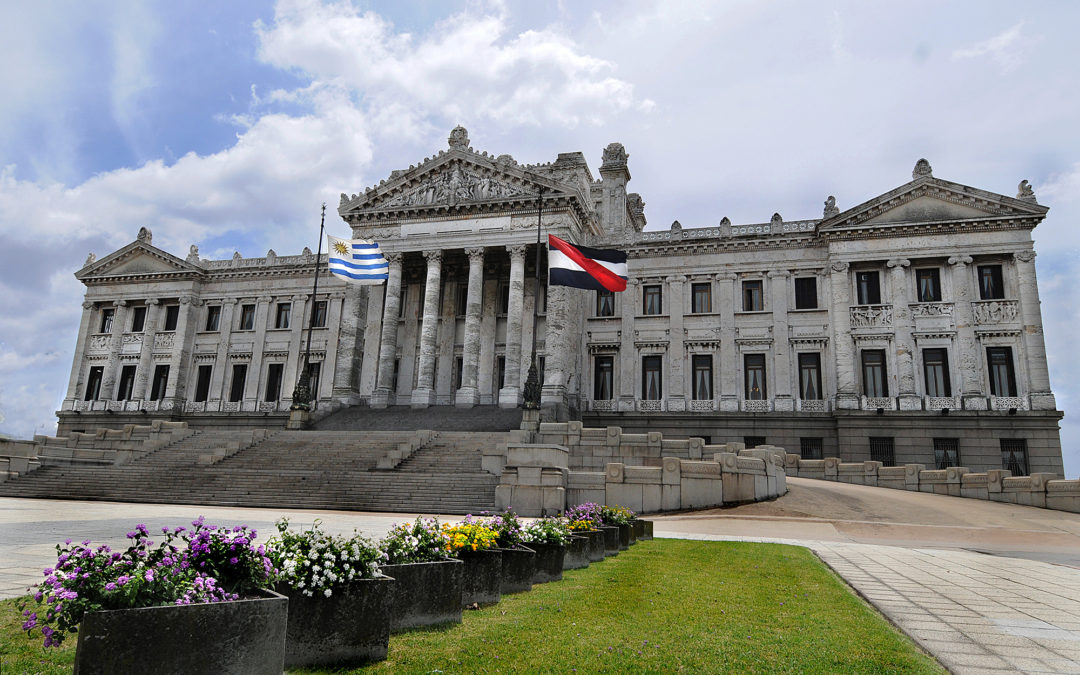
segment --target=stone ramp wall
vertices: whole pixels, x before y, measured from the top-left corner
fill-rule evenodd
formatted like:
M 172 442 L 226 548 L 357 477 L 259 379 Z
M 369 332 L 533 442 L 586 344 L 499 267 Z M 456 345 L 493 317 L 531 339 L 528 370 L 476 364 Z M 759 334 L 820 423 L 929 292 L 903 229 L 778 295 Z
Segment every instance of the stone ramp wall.
M 782 448 L 762 447 L 747 450 L 742 443 L 705 445 L 703 439 L 665 441 L 659 433 L 625 434 L 617 426 L 600 429 L 583 428 L 579 422 L 541 424 L 531 440 L 516 438 L 509 443 L 505 455 L 485 454 L 485 469 L 502 476 L 496 491 L 496 508 L 512 508 L 521 515 L 536 516 L 557 513 L 571 506 L 588 502 L 623 506 L 640 513 L 705 508 L 774 498 L 786 493 L 785 454 Z
M 1080 479 L 1063 480 L 1058 474 L 1038 472 L 1025 476 L 1012 476 L 1009 470 L 991 470 L 981 473 L 971 472 L 967 467 L 949 467 L 945 469 L 928 469 L 922 464 L 908 464 L 901 466 L 887 467 L 876 461 L 846 463 L 835 457 L 813 460 L 802 459 L 798 454 L 787 454 L 784 463 L 786 476 L 809 478 L 994 501 L 1080 513 Z

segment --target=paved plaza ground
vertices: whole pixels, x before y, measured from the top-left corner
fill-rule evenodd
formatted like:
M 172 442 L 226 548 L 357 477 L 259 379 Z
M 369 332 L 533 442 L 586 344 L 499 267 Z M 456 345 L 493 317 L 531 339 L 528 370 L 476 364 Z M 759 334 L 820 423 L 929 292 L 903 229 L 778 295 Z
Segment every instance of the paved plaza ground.
M 773 502 L 654 517 L 656 536 L 697 539 L 770 541 L 808 546 L 879 611 L 955 673 L 1018 672 L 1080 673 L 1080 515 L 1021 506 L 803 479 L 789 479 L 790 494 Z M 417 515 L 35 500 L 0 498 L 0 597 L 18 596 L 41 578 L 41 569 L 55 561 L 54 544 L 68 538 L 123 545 L 125 532 L 141 521 L 153 530 L 185 523 L 202 514 L 213 524 L 248 524 L 261 530 L 260 539 L 271 536 L 275 519 L 286 516 L 296 525 L 320 519 L 327 530 L 349 534 L 355 529 L 376 539 L 392 525 Z

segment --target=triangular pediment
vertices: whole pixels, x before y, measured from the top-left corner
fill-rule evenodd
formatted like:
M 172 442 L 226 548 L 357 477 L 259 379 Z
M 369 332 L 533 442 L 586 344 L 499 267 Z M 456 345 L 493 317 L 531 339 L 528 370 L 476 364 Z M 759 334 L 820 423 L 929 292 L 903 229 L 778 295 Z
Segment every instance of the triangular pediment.
M 86 283 L 98 279 L 122 277 L 146 277 L 159 278 L 165 276 L 189 276 L 195 274 L 202 274 L 202 269 L 188 262 L 174 256 L 143 241 L 136 241 L 94 262 L 89 263 L 76 273 L 76 278 Z
M 360 193 L 351 195 L 342 194 L 338 210 L 341 217 L 372 212 L 414 212 L 451 207 L 483 207 L 487 205 L 497 207 L 524 200 L 535 200 L 542 187 L 546 200 L 559 197 L 573 197 L 584 201 L 574 188 L 544 175 L 546 166 L 533 167 L 519 164 L 505 155 L 496 158 L 485 153 L 477 153 L 469 149 L 450 149 L 407 170 L 392 172 L 390 179 Z
M 926 175 L 879 196 L 823 220 L 818 229 L 819 233 L 852 229 L 903 227 L 915 224 L 958 224 L 994 221 L 1014 221 L 1033 227 L 1044 217 L 1048 209 L 1034 201 L 1033 195 L 1015 198 L 936 178 Z

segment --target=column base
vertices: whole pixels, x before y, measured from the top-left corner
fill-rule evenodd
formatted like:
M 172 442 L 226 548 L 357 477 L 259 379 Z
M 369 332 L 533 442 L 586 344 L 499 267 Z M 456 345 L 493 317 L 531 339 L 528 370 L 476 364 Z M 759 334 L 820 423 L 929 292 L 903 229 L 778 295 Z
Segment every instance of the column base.
M 411 395 L 410 404 L 411 408 L 416 409 L 420 409 L 429 407 L 435 404 L 436 400 L 436 394 L 434 390 L 429 388 L 424 389 L 416 388 Z
M 389 404 L 390 392 L 388 389 L 384 389 L 376 388 L 369 397 L 369 406 L 374 409 L 383 409 L 387 408 Z
M 538 431 L 541 417 L 541 411 L 537 409 L 524 409 L 520 426 L 521 430 L 534 432 Z
M 302 430 L 307 429 L 310 424 L 311 414 L 309 411 L 301 410 L 291 410 L 286 426 L 286 430 Z
M 520 391 L 518 387 L 505 387 L 498 392 L 498 403 L 500 408 L 508 409 L 519 407 L 521 400 Z
M 541 401 L 541 420 L 545 422 L 563 422 L 569 420 L 569 408 L 566 395 L 566 390 L 565 386 L 557 385 L 546 385 L 542 388 Z
M 922 410 L 922 398 L 913 394 L 901 394 L 898 396 L 899 402 L 899 410 L 904 411 L 917 411 Z
M 857 394 L 847 393 L 839 393 L 836 398 L 836 408 L 842 410 L 859 410 L 861 406 L 861 402 L 859 397 Z
M 477 388 L 473 387 L 463 387 L 457 391 L 455 398 L 455 406 L 459 408 L 471 408 L 476 406 L 479 401 L 479 393 Z

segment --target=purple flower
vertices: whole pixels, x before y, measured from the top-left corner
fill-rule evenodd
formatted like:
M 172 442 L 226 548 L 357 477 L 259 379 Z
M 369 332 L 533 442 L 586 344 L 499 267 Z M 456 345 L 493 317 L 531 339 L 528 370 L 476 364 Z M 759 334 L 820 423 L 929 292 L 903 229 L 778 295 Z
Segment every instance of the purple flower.
M 117 586 L 117 584 L 113 582 L 110 582 L 106 583 L 105 588 L 107 591 L 111 591 L 116 590 Z
M 234 565 L 238 564 L 239 561 L 237 557 L 233 557 L 229 559 L 230 564 Z
M 147 569 L 144 575 L 144 576 L 147 582 L 152 582 L 154 579 L 154 575 L 153 570 L 152 570 Z

